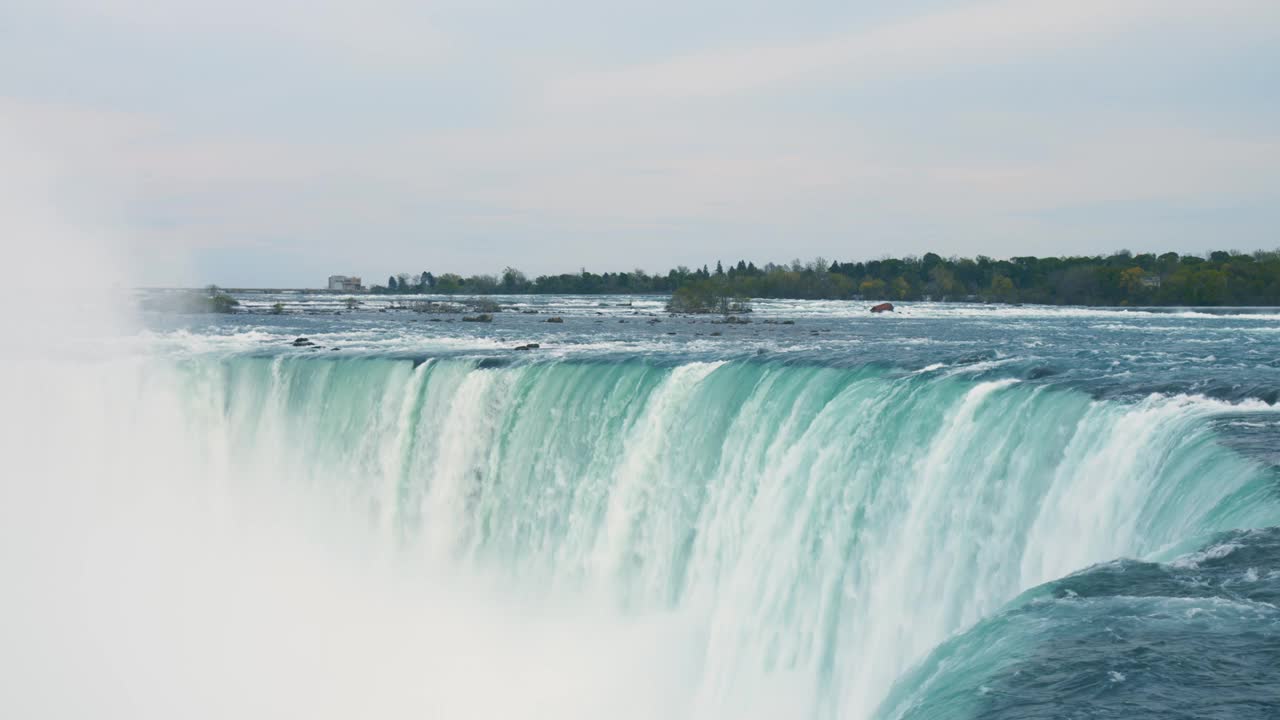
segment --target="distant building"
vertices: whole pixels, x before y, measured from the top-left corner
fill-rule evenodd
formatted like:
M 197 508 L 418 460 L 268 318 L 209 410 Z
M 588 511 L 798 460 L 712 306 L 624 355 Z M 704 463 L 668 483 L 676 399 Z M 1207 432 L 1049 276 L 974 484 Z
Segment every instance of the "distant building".
M 1157 288 L 1161 287 L 1161 279 L 1158 274 L 1148 273 L 1141 278 L 1141 283 L 1144 287 L 1151 288 Z
M 328 278 L 328 289 L 337 291 L 348 292 L 359 292 L 363 290 L 362 282 L 360 277 L 356 276 L 333 275 Z

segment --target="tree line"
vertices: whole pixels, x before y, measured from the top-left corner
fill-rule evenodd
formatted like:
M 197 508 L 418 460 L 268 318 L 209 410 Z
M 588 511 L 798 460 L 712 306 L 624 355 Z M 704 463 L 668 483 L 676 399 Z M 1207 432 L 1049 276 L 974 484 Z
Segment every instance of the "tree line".
M 768 298 L 963 301 L 1114 306 L 1135 305 L 1280 305 L 1280 251 L 1239 252 L 1214 250 L 1204 256 L 1119 252 L 1106 256 L 1047 257 L 1021 256 L 1007 259 L 943 257 L 935 253 L 862 262 L 816 261 L 758 265 L 742 260 L 727 266 L 718 261 L 713 268 L 676 267 L 661 275 L 643 271 L 558 274 L 531 278 L 510 266 L 499 275 L 403 274 L 389 277 L 387 284 L 372 287 L 373 293 L 422 294 L 670 294 L 684 288 L 686 293 L 726 298 Z

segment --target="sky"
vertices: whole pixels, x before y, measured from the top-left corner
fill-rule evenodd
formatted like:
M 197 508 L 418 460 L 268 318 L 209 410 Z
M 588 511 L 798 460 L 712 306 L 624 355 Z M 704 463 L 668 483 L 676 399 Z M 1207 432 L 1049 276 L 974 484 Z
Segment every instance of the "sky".
M 858 260 L 917 253 L 1006 256 L 1280 248 L 1280 3 L 1275 0 L 1012 0 L 857 2 L 490 0 L 326 2 L 322 0 L 4 0 L 0 10 L 0 147 L 20 148 L 21 161 L 0 159 L 0 171 L 81 232 L 111 237 L 128 257 L 136 284 L 317 287 L 331 274 L 359 274 L 372 283 L 398 272 L 496 272 L 513 265 L 529 274 L 666 268 L 723 261 Z M 40 227 L 9 225 L 6 243 L 39 244 Z

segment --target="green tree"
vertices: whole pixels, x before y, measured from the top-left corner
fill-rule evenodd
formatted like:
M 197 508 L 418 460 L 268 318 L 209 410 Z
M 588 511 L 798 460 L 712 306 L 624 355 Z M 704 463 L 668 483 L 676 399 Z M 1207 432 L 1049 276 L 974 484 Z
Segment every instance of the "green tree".
M 939 263 L 934 263 L 932 268 L 929 272 L 930 282 L 928 286 L 929 294 L 940 299 L 962 294 L 964 288 L 956 279 L 952 271 Z
M 1104 256 L 1037 257 L 1024 255 L 1001 261 L 983 256 L 975 258 L 945 258 L 933 252 L 919 257 L 883 258 L 857 262 L 829 261 L 819 258 L 805 264 L 797 259 L 786 265 L 764 264 L 741 260 L 728 268 L 718 261 L 715 274 L 704 265 L 695 269 L 681 266 L 653 276 L 643 271 L 594 273 L 586 271 L 528 278 L 509 267 L 500 275 L 448 276 L 437 279 L 425 272 L 416 278 L 390 280 L 388 288 L 375 287 L 375 292 L 405 291 L 414 279 L 420 292 L 424 286 L 440 292 L 477 294 L 513 292 L 599 294 L 671 293 L 687 286 L 710 281 L 719 297 L 849 298 L 856 292 L 865 297 L 906 300 L 928 297 L 957 300 L 977 298 L 1040 303 L 1099 305 L 1134 303 L 1174 305 L 1217 304 L 1280 305 L 1280 250 L 1245 254 L 1217 250 L 1205 256 L 1119 252 Z
M 508 293 L 513 293 L 522 292 L 527 288 L 528 282 L 526 276 L 520 271 L 511 267 L 508 267 L 503 270 L 501 282 L 503 290 Z
M 219 291 L 207 299 L 207 311 L 215 313 L 233 313 L 241 303 L 228 294 Z
M 460 290 L 463 284 L 463 277 L 452 273 L 445 273 L 437 278 L 436 287 L 437 291 L 444 294 L 455 294 Z
M 1007 302 L 1013 301 L 1016 297 L 1014 284 L 1010 278 L 1000 273 L 993 274 L 989 288 L 990 295 L 995 299 Z
M 904 276 L 899 276 L 894 279 L 890 285 L 891 296 L 895 299 L 908 299 L 912 294 L 912 290 L 909 282 Z

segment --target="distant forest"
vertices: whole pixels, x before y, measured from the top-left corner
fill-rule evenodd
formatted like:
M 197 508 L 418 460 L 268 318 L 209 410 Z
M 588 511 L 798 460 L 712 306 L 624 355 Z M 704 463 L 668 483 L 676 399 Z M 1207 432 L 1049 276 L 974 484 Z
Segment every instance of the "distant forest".
M 862 262 L 796 261 L 783 265 L 742 262 L 726 266 L 719 262 L 712 268 L 677 267 L 662 275 L 642 271 L 544 275 L 532 279 L 512 267 L 498 275 L 406 274 L 389 277 L 386 285 L 372 287 L 373 293 L 502 294 L 678 294 L 723 298 L 766 298 L 965 301 L 1115 306 L 1156 305 L 1216 306 L 1221 305 L 1280 305 L 1280 251 L 1237 252 L 1215 251 L 1204 257 L 1172 253 L 1135 255 L 1125 250 L 1108 256 L 1076 257 L 948 258 L 935 254 Z

